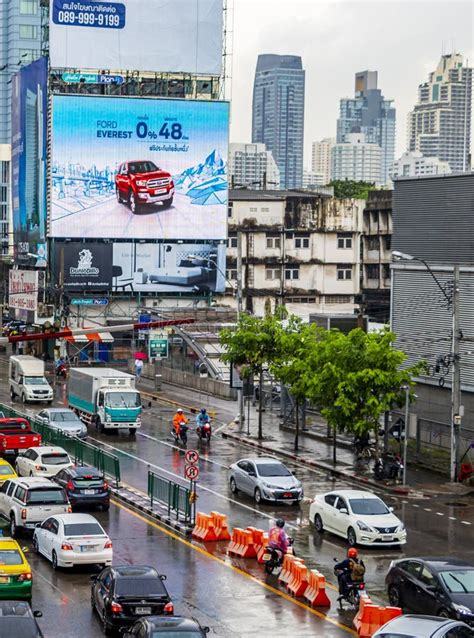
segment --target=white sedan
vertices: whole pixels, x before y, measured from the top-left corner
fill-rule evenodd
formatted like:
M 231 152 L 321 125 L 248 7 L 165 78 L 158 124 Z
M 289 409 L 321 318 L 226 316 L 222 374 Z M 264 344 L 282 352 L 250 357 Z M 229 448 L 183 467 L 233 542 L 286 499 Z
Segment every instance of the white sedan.
M 404 525 L 393 513 L 393 508 L 389 508 L 379 497 L 369 491 L 349 490 L 339 490 L 316 496 L 310 507 L 310 518 L 319 534 L 326 530 L 346 539 L 350 546 L 360 545 L 389 546 L 402 545 L 406 543 L 406 530 Z
M 39 447 L 33 447 L 28 449 L 17 457 L 16 464 L 17 473 L 21 476 L 28 476 L 51 477 L 56 475 L 62 470 L 74 465 L 66 450 L 60 447 L 48 446 L 41 446 Z
M 113 555 L 112 542 L 98 521 L 92 516 L 88 514 L 63 514 L 48 518 L 35 529 L 33 537 L 33 545 L 36 552 L 42 554 L 51 561 L 54 569 L 61 567 L 71 567 L 77 564 L 89 564 L 105 566 L 111 566 Z

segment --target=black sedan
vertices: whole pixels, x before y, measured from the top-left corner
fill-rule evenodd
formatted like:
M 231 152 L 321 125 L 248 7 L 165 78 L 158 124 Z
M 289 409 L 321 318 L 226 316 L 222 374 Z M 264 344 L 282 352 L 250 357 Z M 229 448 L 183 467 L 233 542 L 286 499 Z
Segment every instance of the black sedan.
M 426 557 L 422 558 L 410 558 L 393 561 L 386 577 L 386 582 L 390 603 L 395 606 L 403 607 L 414 613 L 433 615 L 460 620 L 474 627 L 474 566 L 462 560 L 452 558 L 434 557 L 436 558 Z
M 7 636 L 10 638 L 43 638 L 44 635 L 36 622 L 36 618 L 43 616 L 40 611 L 32 611 L 30 606 L 27 602 L 21 601 L 16 601 L 4 600 L 0 602 L 0 636 Z
M 124 565 L 105 568 L 98 576 L 92 577 L 91 602 L 92 607 L 97 613 L 103 624 L 104 633 L 108 634 L 112 630 L 130 626 L 138 618 L 155 615 L 168 614 L 173 615 L 174 607 L 168 592 L 164 584 L 165 576 L 158 573 L 154 568 L 147 566 L 138 566 Z
M 100 507 L 104 510 L 108 510 L 110 505 L 110 489 L 107 482 L 99 471 L 93 467 L 81 466 L 71 466 L 59 472 L 53 479 L 57 483 L 65 489 L 70 503 L 74 510 L 77 506 L 92 507 Z
M 204 638 L 209 631 L 209 627 L 202 627 L 197 621 L 179 617 L 159 617 L 153 616 L 136 621 L 130 629 L 125 633 L 121 635 L 125 638 L 158 638 L 160 635 L 164 638 L 170 638 L 175 635 L 178 638 Z

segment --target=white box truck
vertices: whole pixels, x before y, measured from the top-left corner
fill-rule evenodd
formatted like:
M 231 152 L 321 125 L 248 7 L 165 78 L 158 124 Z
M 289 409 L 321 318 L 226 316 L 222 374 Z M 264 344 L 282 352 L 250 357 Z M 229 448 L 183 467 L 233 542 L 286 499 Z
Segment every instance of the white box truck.
M 99 432 L 107 430 L 128 428 L 132 436 L 141 425 L 141 400 L 140 393 L 135 388 L 135 377 L 129 374 L 109 368 L 71 368 L 68 385 L 68 403 L 70 408 L 76 411 L 82 421 L 88 425 L 96 427 Z
M 10 396 L 13 401 L 16 397 L 20 397 L 23 403 L 34 402 L 44 402 L 51 404 L 53 400 L 53 391 L 45 376 L 45 365 L 43 360 L 27 355 L 20 355 L 16 356 L 11 356 L 9 362 L 9 380 Z

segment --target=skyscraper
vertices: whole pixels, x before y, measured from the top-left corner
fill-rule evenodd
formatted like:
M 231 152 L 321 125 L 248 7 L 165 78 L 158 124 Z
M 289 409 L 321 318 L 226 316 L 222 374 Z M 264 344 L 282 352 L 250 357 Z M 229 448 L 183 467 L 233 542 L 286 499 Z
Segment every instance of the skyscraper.
M 472 68 L 465 67 L 462 54 L 443 55 L 435 71 L 429 74 L 429 81 L 418 86 L 418 102 L 410 113 L 408 120 L 408 143 L 410 151 L 418 151 L 428 157 L 436 157 L 443 161 L 448 161 L 452 172 L 469 170 L 472 105 Z
M 304 114 L 305 72 L 302 67 L 302 61 L 300 56 L 264 54 L 258 56 L 254 83 L 252 125 L 252 143 L 265 143 L 267 150 L 271 151 L 280 171 L 280 183 L 282 189 L 301 188 L 303 176 Z
M 376 144 L 382 148 L 381 163 L 381 179 L 383 184 L 388 183 L 390 176 L 390 171 L 395 158 L 395 133 L 396 113 L 392 100 L 386 100 L 378 86 L 378 76 L 377 71 L 364 71 L 355 74 L 355 98 L 344 98 L 340 100 L 340 114 L 337 124 L 337 142 L 342 143 L 346 141 L 346 136 L 352 133 L 363 133 L 365 137 L 365 142 Z
M 325 138 L 319 141 L 313 142 L 312 147 L 312 172 L 322 175 L 323 183 L 328 184 L 331 180 L 331 152 L 332 148 L 336 142 L 335 138 Z
M 363 133 L 350 133 L 345 136 L 345 141 L 334 145 L 331 152 L 332 158 L 332 180 L 339 180 L 363 181 L 380 186 L 384 184 L 381 173 L 382 165 L 382 156 L 383 152 L 380 146 L 374 143 L 367 143 Z

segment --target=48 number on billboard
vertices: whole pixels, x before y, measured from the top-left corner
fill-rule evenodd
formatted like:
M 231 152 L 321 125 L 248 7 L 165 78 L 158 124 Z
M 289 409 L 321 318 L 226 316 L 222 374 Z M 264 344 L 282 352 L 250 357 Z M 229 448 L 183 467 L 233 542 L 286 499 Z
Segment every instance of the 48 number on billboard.
M 159 133 L 153 130 L 150 130 L 146 122 L 141 121 L 137 123 L 136 130 L 137 137 L 140 139 L 150 138 L 151 139 L 156 139 L 159 137 L 163 137 L 166 139 L 171 138 L 175 140 L 180 140 L 183 136 L 182 126 L 180 122 L 175 122 L 170 125 L 166 122 L 164 122 L 160 129 Z

